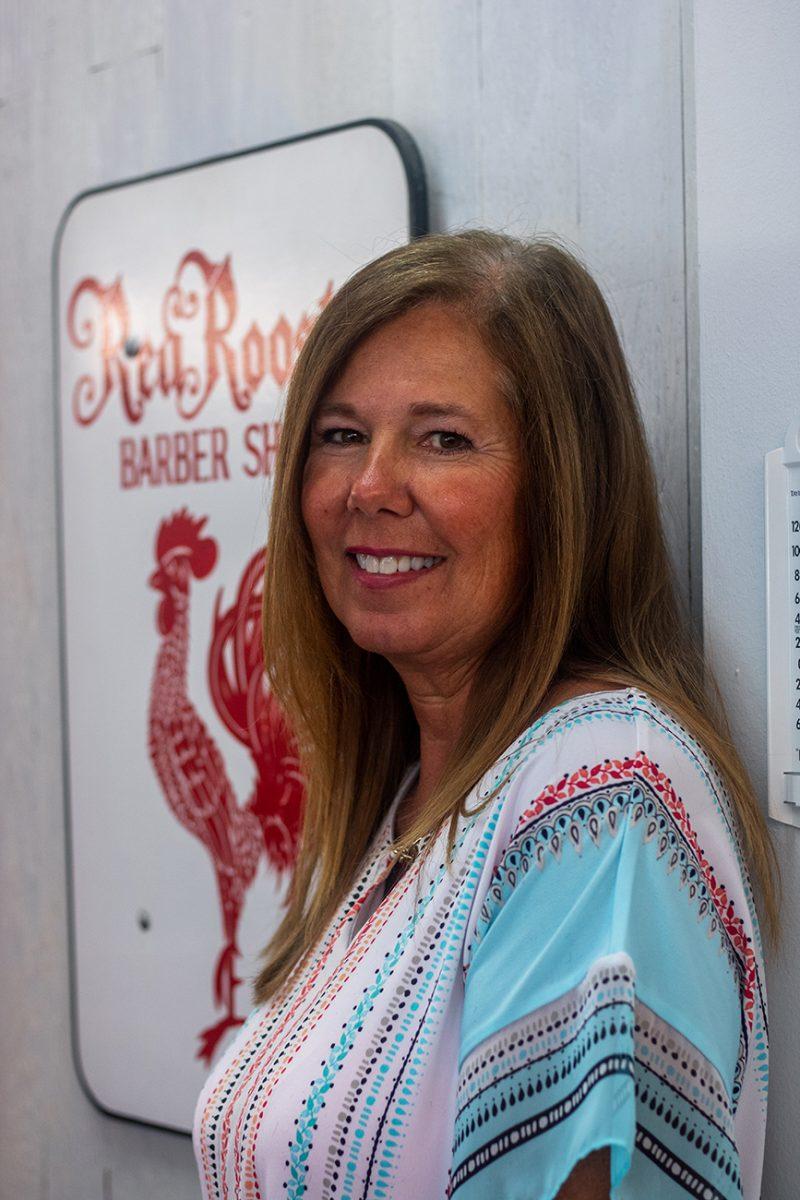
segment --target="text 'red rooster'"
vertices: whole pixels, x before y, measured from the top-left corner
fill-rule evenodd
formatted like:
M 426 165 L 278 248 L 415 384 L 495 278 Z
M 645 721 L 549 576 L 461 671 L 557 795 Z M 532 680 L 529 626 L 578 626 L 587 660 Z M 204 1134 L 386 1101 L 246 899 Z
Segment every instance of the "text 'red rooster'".
M 244 1019 L 236 1014 L 236 959 L 240 956 L 236 935 L 245 894 L 253 882 L 262 853 L 279 875 L 294 864 L 302 808 L 303 786 L 294 739 L 266 683 L 262 665 L 260 613 L 265 551 L 258 551 L 244 569 L 233 606 L 222 612 L 222 590 L 217 595 L 208 656 L 208 682 L 213 703 L 224 725 L 250 751 L 255 767 L 255 783 L 246 805 L 239 807 L 217 745 L 187 693 L 191 581 L 207 578 L 219 559 L 216 540 L 202 534 L 208 518 L 194 518 L 185 508 L 161 523 L 154 543 L 157 566 L 148 583 L 162 594 L 156 619 L 161 642 L 152 679 L 149 714 L 149 754 L 168 804 L 180 823 L 207 847 L 216 876 L 225 941 L 213 974 L 214 1003 L 225 1008 L 222 1018 L 201 1033 L 197 1056 L 209 1064 L 221 1038 Z

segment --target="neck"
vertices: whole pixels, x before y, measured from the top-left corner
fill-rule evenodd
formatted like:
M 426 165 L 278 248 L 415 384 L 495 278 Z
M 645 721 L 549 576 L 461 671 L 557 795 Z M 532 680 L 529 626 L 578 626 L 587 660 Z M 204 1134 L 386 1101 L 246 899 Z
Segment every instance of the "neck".
M 474 669 L 451 670 L 442 676 L 403 670 L 396 666 L 406 688 L 420 730 L 420 764 L 417 782 L 401 803 L 395 819 L 395 831 L 399 837 L 410 827 L 418 813 L 424 809 L 429 797 L 437 785 L 460 735 L 474 673 Z M 616 686 L 598 679 L 593 683 L 582 680 L 558 679 L 548 690 L 532 719 L 571 696 Z
M 402 825 L 408 827 L 414 814 L 422 809 L 438 783 L 461 732 L 473 676 L 472 669 L 459 672 L 449 672 L 443 676 L 400 671 L 419 727 L 420 739 L 420 762 L 418 779 L 415 787 L 401 807 L 410 813 L 399 818 Z
M 150 706 L 158 700 L 164 709 L 168 709 L 173 702 L 172 698 L 176 692 L 182 694 L 186 687 L 188 664 L 188 634 L 189 614 L 188 597 L 183 593 L 176 591 L 172 597 L 173 606 L 172 623 L 169 632 L 163 636 L 156 660 L 155 672 L 160 682 L 158 689 L 154 689 Z

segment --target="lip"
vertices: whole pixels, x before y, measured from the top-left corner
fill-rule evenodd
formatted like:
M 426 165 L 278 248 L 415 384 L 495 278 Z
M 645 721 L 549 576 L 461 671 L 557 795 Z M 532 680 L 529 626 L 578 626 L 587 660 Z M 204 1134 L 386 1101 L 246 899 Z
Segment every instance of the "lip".
M 445 556 L 433 554 L 428 551 L 421 551 L 417 549 L 383 548 L 377 548 L 363 545 L 347 546 L 344 553 L 349 554 L 365 554 L 377 557 L 400 557 L 404 556 L 411 557 L 435 557 L 444 558 Z
M 355 552 L 348 551 L 347 562 L 357 582 L 369 590 L 380 590 L 407 585 L 433 573 L 441 566 L 445 559 L 443 558 L 432 567 L 416 571 L 410 570 L 404 573 L 396 572 L 391 575 L 372 574 L 361 568 L 353 555 Z M 358 553 L 373 553 L 375 552 L 359 549 Z M 383 554 L 400 554 L 396 551 L 390 551 Z

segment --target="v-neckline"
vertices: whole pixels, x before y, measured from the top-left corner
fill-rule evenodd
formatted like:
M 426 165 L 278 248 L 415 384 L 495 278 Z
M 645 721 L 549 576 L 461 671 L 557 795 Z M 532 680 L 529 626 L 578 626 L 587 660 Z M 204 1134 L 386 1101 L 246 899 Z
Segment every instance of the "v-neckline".
M 419 763 L 415 763 L 408 768 L 392 801 L 382 823 L 376 859 L 377 867 L 376 876 L 372 884 L 368 887 L 350 926 L 347 942 L 348 947 L 353 944 L 354 940 L 375 912 L 406 873 L 407 868 L 387 886 L 400 861 L 387 854 L 389 846 L 395 841 L 395 820 L 398 807 L 418 777 Z
M 407 770 L 401 781 L 400 785 L 388 811 L 388 832 L 389 842 L 397 841 L 397 814 L 400 806 L 418 780 L 420 763 L 418 762 L 411 765 Z

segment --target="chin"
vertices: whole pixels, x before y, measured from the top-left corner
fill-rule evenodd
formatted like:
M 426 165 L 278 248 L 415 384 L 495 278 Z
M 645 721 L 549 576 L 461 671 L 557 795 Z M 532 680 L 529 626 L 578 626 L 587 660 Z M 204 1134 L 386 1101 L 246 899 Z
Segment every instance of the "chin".
M 421 639 L 406 631 L 380 628 L 380 622 L 361 622 L 354 626 L 346 626 L 354 643 L 365 651 L 381 655 L 388 658 L 412 656 L 422 651 Z

